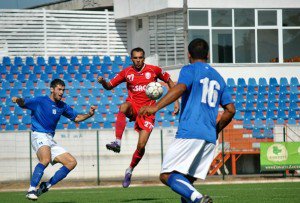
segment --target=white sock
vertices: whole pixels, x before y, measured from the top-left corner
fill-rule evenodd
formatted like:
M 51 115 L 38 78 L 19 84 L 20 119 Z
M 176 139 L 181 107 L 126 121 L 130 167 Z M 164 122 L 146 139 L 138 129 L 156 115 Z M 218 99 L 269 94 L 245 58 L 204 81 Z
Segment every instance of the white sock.
M 30 185 L 29 190 L 28 188 L 28 192 L 33 191 L 37 190 L 35 189 L 37 188 Z
M 46 183 L 47 189 L 48 189 L 52 186 L 49 182 Z
M 121 140 L 120 139 L 116 139 L 117 144 L 121 146 Z
M 197 191 L 194 191 L 191 195 L 191 197 L 190 197 L 193 202 L 197 199 L 196 198 L 200 199 L 201 198 L 204 196 Z
M 132 174 L 133 170 L 134 169 L 130 167 L 126 169 L 126 173 L 128 173 L 128 172 Z

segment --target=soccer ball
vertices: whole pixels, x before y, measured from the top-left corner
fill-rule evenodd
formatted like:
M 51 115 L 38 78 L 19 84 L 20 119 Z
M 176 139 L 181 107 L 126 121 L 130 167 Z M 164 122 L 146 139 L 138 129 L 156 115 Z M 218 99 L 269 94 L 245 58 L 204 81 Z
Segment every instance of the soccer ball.
M 152 100 L 156 100 L 160 98 L 162 96 L 163 92 L 163 88 L 161 84 L 157 82 L 153 82 L 149 83 L 146 87 L 146 91 L 145 91 L 147 96 Z

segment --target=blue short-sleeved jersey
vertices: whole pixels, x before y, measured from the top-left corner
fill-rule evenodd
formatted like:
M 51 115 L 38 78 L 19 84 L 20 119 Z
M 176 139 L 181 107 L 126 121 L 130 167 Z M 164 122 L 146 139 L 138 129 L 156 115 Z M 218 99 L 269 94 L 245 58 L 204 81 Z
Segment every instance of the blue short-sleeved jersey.
M 180 72 L 178 83 L 184 84 L 187 86 L 187 90 L 182 94 L 181 108 L 181 112 L 179 120 L 179 125 L 176 138 L 193 139 L 202 139 L 212 143 L 216 143 L 216 120 L 217 118 L 219 105 L 226 105 L 233 102 L 231 96 L 226 87 L 226 83 L 220 74 L 214 69 L 206 63 L 196 62 L 196 63 L 184 66 Z
M 34 131 L 48 133 L 52 134 L 54 137 L 56 127 L 61 115 L 62 115 L 68 118 L 73 121 L 74 121 L 77 116 L 78 113 L 74 110 L 68 105 L 62 101 L 56 102 L 52 101 L 48 96 L 41 96 L 39 97 L 32 98 L 28 99 L 25 99 L 25 104 L 23 108 L 25 108 L 31 110 L 32 131 Z

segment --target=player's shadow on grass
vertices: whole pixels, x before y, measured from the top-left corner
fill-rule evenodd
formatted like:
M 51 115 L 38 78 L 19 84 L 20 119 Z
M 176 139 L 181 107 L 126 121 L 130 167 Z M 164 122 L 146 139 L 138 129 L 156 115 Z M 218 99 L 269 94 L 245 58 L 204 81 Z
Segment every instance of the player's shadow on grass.
M 134 199 L 119 201 L 122 202 L 134 202 L 139 201 L 141 202 L 146 201 L 144 202 L 149 201 L 156 201 L 160 199 L 161 198 L 136 198 L 138 199 Z

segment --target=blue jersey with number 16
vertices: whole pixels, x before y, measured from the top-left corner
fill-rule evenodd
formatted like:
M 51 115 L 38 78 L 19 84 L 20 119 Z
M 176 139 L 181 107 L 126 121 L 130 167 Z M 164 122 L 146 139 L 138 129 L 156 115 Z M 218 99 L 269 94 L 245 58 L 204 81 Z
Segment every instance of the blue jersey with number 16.
M 182 96 L 181 107 L 181 112 L 179 120 L 179 125 L 176 138 L 191 139 L 202 139 L 212 143 L 216 143 L 216 122 L 218 113 L 219 105 L 226 105 L 233 102 L 231 96 L 226 87 L 226 83 L 220 74 L 208 64 L 200 62 L 198 62 L 185 66 L 181 69 L 178 81 L 178 84 L 185 84 L 187 88 Z

